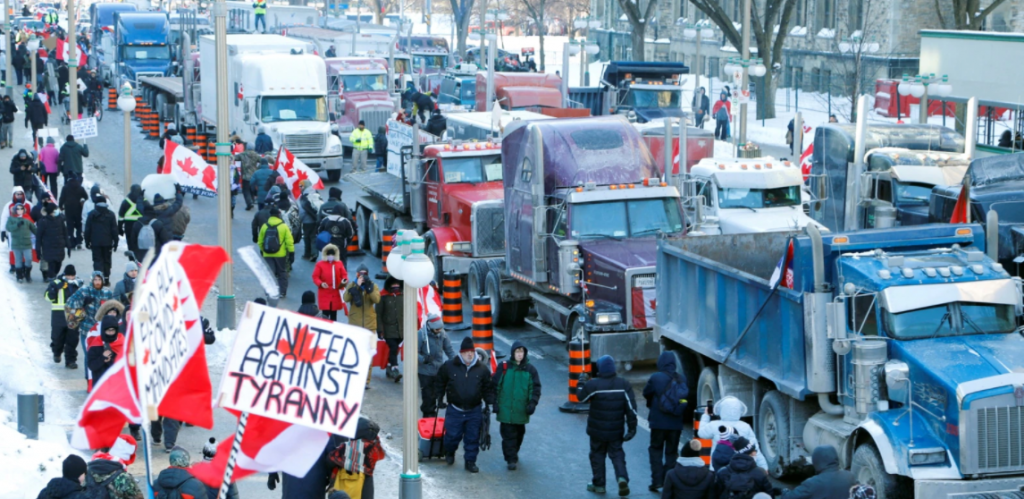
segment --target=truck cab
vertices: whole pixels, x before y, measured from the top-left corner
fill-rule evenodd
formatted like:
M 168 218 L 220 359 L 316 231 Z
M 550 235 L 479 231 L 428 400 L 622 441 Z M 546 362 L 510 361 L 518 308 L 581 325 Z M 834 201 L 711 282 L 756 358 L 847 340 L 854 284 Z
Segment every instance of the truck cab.
M 614 61 L 606 66 L 602 82 L 614 98 L 614 114 L 635 113 L 637 121 L 642 123 L 662 118 L 670 117 L 679 118 L 683 116 L 682 105 L 683 88 L 678 84 L 680 75 L 689 73 L 689 68 L 682 63 Z
M 438 95 L 443 75 L 449 66 L 450 50 L 446 39 L 438 36 L 420 35 L 398 37 L 398 48 L 412 57 L 412 72 L 418 79 L 418 86 L 421 90 L 430 92 L 434 95 Z
M 798 230 L 809 224 L 818 224 L 803 212 L 802 191 L 803 183 L 800 168 L 790 162 L 769 157 L 748 159 L 730 158 L 726 159 L 708 158 L 701 160 L 692 168 L 687 177 L 687 214 L 691 224 L 691 231 L 709 235 Z
M 463 63 L 455 67 L 449 69 L 442 81 L 437 100 L 439 105 L 449 105 L 469 111 L 474 110 L 476 106 L 476 76 L 478 72 L 476 65 L 469 63 Z
M 115 85 L 114 72 L 117 55 L 116 50 L 116 40 L 114 36 L 115 20 L 115 13 L 137 12 L 136 6 L 131 4 L 102 2 L 89 5 L 89 16 L 92 22 L 91 51 L 88 64 L 97 69 L 101 78 L 109 85 Z
M 166 13 L 142 13 L 115 13 L 116 75 L 121 81 L 130 81 L 134 87 L 138 88 L 138 78 L 142 76 L 169 76 L 173 73 L 172 48 L 168 43 L 170 26 Z
M 350 147 L 349 137 L 360 121 L 364 121 L 366 127 L 372 134 L 376 134 L 379 127 L 385 126 L 395 110 L 395 103 L 388 91 L 387 76 L 387 63 L 384 59 L 359 57 L 325 58 L 327 72 L 329 109 L 332 122 L 337 125 L 342 144 L 346 147 Z
M 864 205 L 863 228 L 918 225 L 929 223 L 929 198 L 934 187 L 960 186 L 970 161 L 966 155 L 959 153 L 916 151 L 903 148 L 884 147 L 869 151 L 866 155 L 867 174 L 864 179 L 865 200 Z

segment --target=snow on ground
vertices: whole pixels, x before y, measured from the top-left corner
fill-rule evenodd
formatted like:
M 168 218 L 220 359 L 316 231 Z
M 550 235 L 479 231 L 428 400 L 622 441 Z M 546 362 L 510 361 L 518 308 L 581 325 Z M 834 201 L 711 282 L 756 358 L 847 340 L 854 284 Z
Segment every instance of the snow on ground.
M 62 430 L 54 426 L 40 427 L 40 440 L 29 440 L 17 430 L 17 416 L 4 410 L 0 410 L 0 441 L 5 442 L 0 448 L 0 467 L 4 472 L 4 479 L 0 481 L 0 499 L 21 499 L 27 497 L 33 497 L 44 488 L 51 478 L 61 476 L 63 459 L 71 453 L 79 453 L 70 447 Z

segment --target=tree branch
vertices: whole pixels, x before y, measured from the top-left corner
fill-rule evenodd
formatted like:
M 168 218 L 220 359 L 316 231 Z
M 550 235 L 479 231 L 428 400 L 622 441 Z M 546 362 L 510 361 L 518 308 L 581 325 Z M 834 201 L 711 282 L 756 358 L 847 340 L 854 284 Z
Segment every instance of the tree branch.
M 710 3 L 710 0 L 690 0 L 693 5 L 704 13 L 713 22 L 721 29 L 726 40 L 735 47 L 738 48 L 742 46 L 741 35 L 736 29 L 731 19 L 718 2 Z
M 979 16 L 982 20 L 992 13 L 993 10 L 997 8 L 1007 0 L 994 0 L 989 6 L 981 11 Z

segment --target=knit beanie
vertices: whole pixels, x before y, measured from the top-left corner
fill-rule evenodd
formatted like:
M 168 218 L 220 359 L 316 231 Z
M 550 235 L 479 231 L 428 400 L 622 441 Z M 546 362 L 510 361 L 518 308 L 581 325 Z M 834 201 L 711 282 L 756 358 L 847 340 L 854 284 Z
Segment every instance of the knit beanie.
M 216 444 L 216 440 L 214 437 L 210 437 L 208 443 L 204 444 L 202 452 L 204 461 L 209 461 L 213 459 L 216 455 L 217 449 Z
M 101 327 L 100 331 L 102 335 L 104 333 L 109 329 L 119 329 L 119 317 L 107 315 L 102 318 Z
M 444 326 L 442 317 L 436 313 L 432 313 L 427 316 L 426 322 L 429 328 L 433 330 L 441 330 Z
M 190 464 L 190 456 L 186 449 L 176 446 L 170 451 L 169 461 L 170 465 L 179 468 L 187 468 Z
M 82 457 L 75 454 L 73 454 L 64 459 L 62 467 L 62 476 L 66 479 L 73 481 L 77 483 L 80 476 L 86 473 L 87 467 L 86 463 Z
M 475 347 L 473 341 L 470 337 L 467 337 L 462 340 L 460 348 L 460 353 L 468 351 L 475 351 Z
M 700 457 L 700 452 L 702 447 L 700 441 L 696 439 L 693 439 L 683 445 L 680 453 L 681 457 L 687 458 Z
M 126 264 L 125 268 L 125 272 L 127 273 L 133 271 L 139 271 L 139 267 L 135 262 L 131 261 L 130 261 Z
M 316 294 L 312 291 L 307 290 L 302 294 L 301 301 L 302 304 L 312 303 L 316 303 Z
M 76 268 L 71 264 L 67 264 L 64 270 L 64 275 L 67 276 L 77 276 Z

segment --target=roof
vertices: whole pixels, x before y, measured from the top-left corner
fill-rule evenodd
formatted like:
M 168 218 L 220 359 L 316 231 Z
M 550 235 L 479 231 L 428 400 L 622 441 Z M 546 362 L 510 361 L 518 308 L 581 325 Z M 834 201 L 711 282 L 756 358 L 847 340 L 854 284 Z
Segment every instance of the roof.
M 689 73 L 689 67 L 682 63 L 656 62 L 613 61 L 606 66 L 603 80 L 614 86 L 618 86 L 619 82 L 623 79 L 625 74 L 631 74 L 635 76 L 650 77 L 659 77 L 663 78 L 673 75 L 685 74 Z
M 117 15 L 119 25 L 131 30 L 132 43 L 144 42 L 149 41 L 153 43 L 162 44 L 167 43 L 167 35 L 170 25 L 166 15 L 161 13 L 137 12 L 122 12 Z
M 339 57 L 337 58 L 328 58 L 324 59 L 328 71 L 335 72 L 361 72 L 367 74 L 373 74 L 387 72 L 387 61 L 379 58 L 353 57 Z
M 260 53 L 244 54 L 239 57 L 259 60 L 258 64 L 243 64 L 246 71 L 246 92 L 250 92 L 248 80 L 253 82 L 253 92 L 258 92 L 268 95 L 324 95 L 326 82 L 325 67 L 321 58 L 308 54 Z
M 704 158 L 691 168 L 690 175 L 715 178 L 721 186 L 727 187 L 757 189 L 768 189 L 801 185 L 803 181 L 800 167 L 788 161 L 781 161 L 771 157 L 746 159 L 732 158 L 725 159 Z
M 965 144 L 963 136 L 951 129 L 937 125 L 911 124 L 870 124 L 865 127 L 865 134 L 866 138 L 865 151 L 885 147 L 895 147 L 908 149 L 953 152 L 963 152 Z M 815 138 L 829 130 L 845 138 L 848 142 L 850 152 L 854 148 L 856 129 L 856 124 L 844 124 L 832 123 L 819 126 L 816 130 Z
M 971 186 L 982 186 L 1014 180 L 1024 180 L 1024 152 L 1005 155 L 996 155 L 971 161 L 968 172 L 971 177 Z

